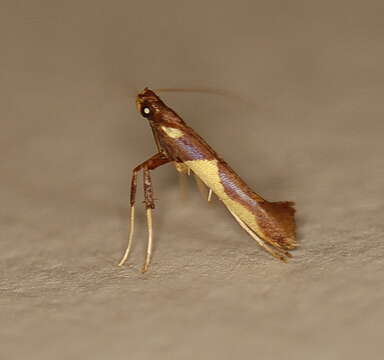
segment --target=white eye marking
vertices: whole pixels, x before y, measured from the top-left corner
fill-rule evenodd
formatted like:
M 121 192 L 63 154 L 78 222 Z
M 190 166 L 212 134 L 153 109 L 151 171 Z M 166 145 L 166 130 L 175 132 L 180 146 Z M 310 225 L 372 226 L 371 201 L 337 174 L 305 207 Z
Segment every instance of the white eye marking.
M 176 128 L 172 128 L 164 126 L 161 126 L 162 130 L 170 137 L 174 139 L 176 139 L 181 137 L 185 134 L 182 131 Z
M 143 110 L 144 114 L 148 114 L 146 115 L 150 114 L 151 111 L 150 110 L 148 107 L 144 107 Z

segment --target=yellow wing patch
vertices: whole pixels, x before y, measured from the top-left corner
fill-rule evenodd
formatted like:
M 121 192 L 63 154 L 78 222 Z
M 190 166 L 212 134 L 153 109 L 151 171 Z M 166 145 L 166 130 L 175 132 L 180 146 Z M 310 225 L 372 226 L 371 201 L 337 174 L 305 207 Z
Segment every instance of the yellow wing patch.
M 255 215 L 246 207 L 229 197 L 226 193 L 220 179 L 217 160 L 191 160 L 184 163 L 205 183 L 207 187 L 211 189 L 223 203 L 245 223 L 254 231 L 258 234 L 263 234 L 256 221 Z
M 174 139 L 176 139 L 181 137 L 185 134 L 180 129 L 163 126 L 161 126 L 161 129 L 170 137 Z

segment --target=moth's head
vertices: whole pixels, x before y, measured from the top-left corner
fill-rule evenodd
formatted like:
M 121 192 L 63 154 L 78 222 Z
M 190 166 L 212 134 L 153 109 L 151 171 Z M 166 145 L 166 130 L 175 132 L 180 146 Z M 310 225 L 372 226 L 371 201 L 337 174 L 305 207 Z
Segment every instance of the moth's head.
M 162 101 L 151 89 L 145 88 L 142 92 L 137 95 L 136 101 L 136 105 L 138 110 L 141 115 L 149 120 L 154 120 L 160 116 L 163 112 L 167 110 L 166 105 Z
M 136 101 L 136 105 L 138 110 L 140 114 L 154 124 L 155 123 L 159 124 L 164 122 L 173 123 L 183 123 L 183 121 L 173 110 L 166 106 L 162 100 L 156 95 L 154 91 L 150 90 L 149 88 L 145 88 L 142 92 L 137 95 Z

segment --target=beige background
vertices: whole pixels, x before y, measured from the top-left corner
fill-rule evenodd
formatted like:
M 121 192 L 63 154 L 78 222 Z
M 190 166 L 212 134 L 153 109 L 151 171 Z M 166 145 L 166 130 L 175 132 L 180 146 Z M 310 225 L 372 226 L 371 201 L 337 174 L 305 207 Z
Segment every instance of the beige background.
M 383 97 L 384 83 L 384 7 L 382 1 L 238 1 L 234 2 L 176 1 L 0 1 L 0 155 L 1 197 L 0 358 L 5 359 L 249 359 L 381 359 L 383 355 L 384 309 L 383 269 L 384 197 Z M 133 166 L 149 157 L 155 149 L 148 125 L 135 111 L 132 95 L 145 86 L 158 87 L 216 88 L 236 93 L 242 100 L 204 94 L 164 94 L 164 99 L 220 153 L 256 191 L 271 200 L 296 200 L 301 244 L 289 265 L 280 264 L 259 249 L 229 216 L 217 201 L 209 205 L 199 196 L 192 181 L 189 201 L 180 201 L 176 172 L 169 165 L 153 173 L 158 204 L 155 214 L 156 250 L 150 273 L 140 274 L 146 236 L 143 212 L 139 212 L 135 251 L 127 268 L 116 267 L 126 242 L 130 175 Z

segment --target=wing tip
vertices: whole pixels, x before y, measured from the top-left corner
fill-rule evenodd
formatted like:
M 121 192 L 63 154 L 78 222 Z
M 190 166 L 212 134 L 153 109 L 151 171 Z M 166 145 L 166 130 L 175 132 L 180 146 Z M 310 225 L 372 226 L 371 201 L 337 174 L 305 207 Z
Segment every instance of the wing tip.
M 262 210 L 257 212 L 257 219 L 266 237 L 266 240 L 286 250 L 290 250 L 294 249 L 298 246 L 296 238 L 296 231 L 295 214 L 296 210 L 294 207 L 295 203 L 291 201 L 271 202 L 266 202 L 268 201 L 259 204 Z

